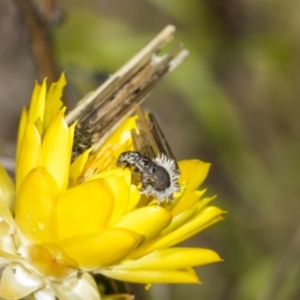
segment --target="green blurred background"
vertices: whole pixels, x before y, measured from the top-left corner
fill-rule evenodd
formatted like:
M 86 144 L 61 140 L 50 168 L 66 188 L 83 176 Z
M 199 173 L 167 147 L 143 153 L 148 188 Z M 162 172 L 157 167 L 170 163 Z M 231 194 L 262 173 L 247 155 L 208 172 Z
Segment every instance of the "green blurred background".
M 215 249 L 224 259 L 223 263 L 196 268 L 203 285 L 155 285 L 147 292 L 142 285 L 132 285 L 128 288 L 136 293 L 136 299 L 193 300 L 199 299 L 276 300 L 300 299 L 300 266 L 299 262 L 300 248 L 300 186 L 299 182 L 300 168 L 300 50 L 300 1 L 260 0 L 151 0 L 67 0 L 57 1 L 51 19 L 61 21 L 49 28 L 55 60 L 59 70 L 65 70 L 69 85 L 68 100 L 71 105 L 97 86 L 137 52 L 166 25 L 172 24 L 177 27 L 177 40 L 182 41 L 192 54 L 149 98 L 143 106 L 152 110 L 157 117 L 178 159 L 197 158 L 213 163 L 209 177 L 205 183 L 209 194 L 219 194 L 214 204 L 227 210 L 226 220 L 196 236 L 183 244 Z M 22 106 L 27 105 L 33 85 L 38 73 L 17 3 L 22 1 L 0 0 L 0 124 L 1 160 L 9 170 L 13 165 L 17 121 Z M 46 1 L 35 1 L 36 7 L 42 10 Z

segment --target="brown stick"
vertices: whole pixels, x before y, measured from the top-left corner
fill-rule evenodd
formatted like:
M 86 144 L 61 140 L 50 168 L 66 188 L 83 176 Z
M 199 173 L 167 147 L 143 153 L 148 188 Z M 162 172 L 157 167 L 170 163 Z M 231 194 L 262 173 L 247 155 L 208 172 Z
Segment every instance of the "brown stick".
M 58 73 L 50 41 L 49 30 L 48 32 L 47 24 L 41 17 L 35 8 L 31 0 L 15 0 L 18 7 L 25 27 L 27 31 L 33 56 L 36 64 L 39 76 L 41 80 L 47 76 L 49 83 L 54 82 L 58 77 Z

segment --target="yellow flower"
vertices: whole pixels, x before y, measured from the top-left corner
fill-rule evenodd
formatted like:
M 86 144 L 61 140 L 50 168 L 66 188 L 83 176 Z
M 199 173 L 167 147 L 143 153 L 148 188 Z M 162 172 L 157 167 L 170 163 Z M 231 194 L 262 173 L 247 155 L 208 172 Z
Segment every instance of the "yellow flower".
M 0 171 L 0 232 L 1 236 L 0 263 L 3 270 L 0 286 L 0 297 L 4 299 L 19 299 L 33 293 L 36 299 L 52 299 L 56 296 L 60 299 L 101 299 L 92 274 L 100 273 L 106 276 L 124 281 L 140 283 L 195 283 L 200 282 L 192 267 L 219 261 L 220 257 L 213 250 L 198 248 L 170 248 L 222 219 L 223 211 L 213 206 L 207 206 L 213 197 L 202 198 L 205 190 L 196 190 L 208 174 L 209 164 L 196 160 L 180 161 L 179 166 L 182 173 L 180 180 L 181 192 L 177 194 L 173 202 L 160 205 L 154 200 L 149 202 L 131 181 L 131 173 L 128 169 L 116 168 L 115 163 L 120 153 L 132 149 L 130 130 L 135 127 L 135 117 L 128 118 L 107 140 L 97 153 L 90 155 L 90 148 L 79 156 L 70 165 L 75 124 L 68 127 L 64 118 L 65 109 L 60 99 L 65 81 L 63 74 L 58 82 L 52 85 L 47 94 L 45 80 L 41 86 L 36 84 L 29 109 L 22 112 L 18 136 L 16 178 L 15 186 L 1 166 Z

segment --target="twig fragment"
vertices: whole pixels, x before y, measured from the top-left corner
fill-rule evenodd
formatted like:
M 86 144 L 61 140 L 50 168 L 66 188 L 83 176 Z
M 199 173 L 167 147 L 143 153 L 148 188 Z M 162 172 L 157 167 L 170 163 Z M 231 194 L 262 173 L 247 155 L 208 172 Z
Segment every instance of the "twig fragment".
M 152 40 L 138 53 L 97 89 L 83 98 L 79 104 L 66 117 L 67 124 L 71 124 L 77 120 L 76 129 L 81 130 L 90 134 L 92 139 L 93 151 L 97 150 L 116 127 L 127 117 L 133 112 L 136 104 L 140 104 L 166 76 L 175 70 L 188 55 L 188 51 L 182 48 L 183 44 L 178 44 L 166 54 L 159 56 L 158 52 L 174 38 L 175 26 L 169 25 Z

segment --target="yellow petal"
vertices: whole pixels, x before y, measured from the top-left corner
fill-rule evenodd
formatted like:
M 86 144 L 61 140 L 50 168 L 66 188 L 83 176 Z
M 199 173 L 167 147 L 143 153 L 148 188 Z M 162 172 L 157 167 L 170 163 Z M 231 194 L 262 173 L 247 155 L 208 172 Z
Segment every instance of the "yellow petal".
M 111 188 L 114 194 L 115 203 L 115 207 L 109 225 L 113 225 L 114 222 L 128 211 L 134 208 L 132 207 L 128 207 L 133 205 L 135 206 L 138 201 L 140 197 L 140 193 L 139 193 L 134 185 L 131 185 L 131 171 L 127 169 L 115 168 L 110 170 L 98 173 L 98 174 L 92 177 L 92 179 L 101 178 L 105 179 Z
M 120 264 L 119 264 L 110 268 L 116 270 L 158 270 L 168 270 L 183 269 L 189 267 L 198 266 L 215 262 L 221 261 L 221 259 L 217 253 L 209 249 L 199 248 L 167 248 L 169 249 L 157 250 L 151 253 L 136 260 L 126 260 Z
M 127 214 L 114 225 L 114 228 L 126 228 L 136 232 L 141 235 L 145 237 L 145 239 L 149 239 L 161 232 L 165 228 L 170 224 L 171 220 L 171 215 L 169 211 L 159 206 L 149 206 L 147 207 L 139 208 Z
M 40 277 L 26 269 L 22 265 L 18 264 L 11 264 L 5 268 L 3 272 L 1 277 L 0 290 L 0 295 L 1 299 L 20 299 L 25 297 L 35 291 L 39 289 L 45 285 L 45 283 Z
M 100 295 L 96 284 L 94 279 L 91 275 L 87 273 L 83 273 L 82 275 L 75 278 L 74 277 L 63 281 L 64 282 L 58 282 L 52 281 L 51 285 L 59 299 L 64 299 L 62 300 L 71 299 L 78 300 L 82 299 L 95 300 L 100 300 Z
M 120 146 L 124 152 L 125 151 L 127 150 L 132 146 L 132 142 L 131 131 L 132 129 L 136 128 L 136 116 L 132 116 L 134 117 L 127 118 L 111 135 L 105 142 L 103 146 L 111 144 Z
M 75 161 L 71 164 L 70 168 L 69 181 L 69 187 L 72 187 L 76 185 L 78 180 L 81 175 L 88 158 L 92 148 L 90 148 L 85 151 L 75 159 Z
M 96 233 L 103 229 L 107 224 L 112 213 L 114 205 L 114 200 L 113 195 L 109 187 L 104 180 L 91 180 L 68 190 L 64 193 L 60 194 L 57 201 L 57 215 L 59 235 L 60 239 L 63 239 L 72 236 L 87 233 Z
M 196 190 L 202 183 L 207 176 L 211 164 L 198 160 L 183 160 L 185 161 L 180 161 L 178 162 L 181 173 L 180 180 L 179 178 L 180 183 L 184 185 L 187 184 L 186 193 L 189 192 Z
M 1 194 L 3 198 L 2 198 L 7 207 L 9 208 L 12 213 L 14 213 L 15 197 L 15 187 L 10 177 L 4 168 L 0 164 L 0 194 Z
M 201 196 L 205 193 L 206 189 L 205 189 L 201 191 L 199 191 L 185 192 L 181 198 L 176 203 L 172 208 L 171 212 L 173 217 L 174 216 L 175 216 L 186 210 L 187 210 L 193 207 L 198 201 Z
M 68 266 L 71 265 L 76 265 L 76 262 L 68 257 L 64 252 L 58 245 L 36 244 L 33 244 L 27 247 L 28 254 L 33 265 L 40 273 L 45 275 L 55 280 L 59 279 L 63 279 L 70 276 L 76 272 L 76 270 Z
M 128 186 L 131 184 L 131 171 L 127 169 L 118 168 L 114 168 L 112 169 L 100 172 L 93 176 L 91 179 L 103 178 L 103 179 L 108 177 L 111 176 L 116 176 L 121 178 L 125 181 Z
M 140 237 L 135 233 L 125 229 L 117 229 L 114 228 L 105 230 L 99 233 L 85 234 L 69 238 L 62 241 L 61 243 L 66 253 L 72 258 L 78 262 L 80 267 L 82 268 L 91 270 L 100 268 L 114 264 L 128 255 L 137 246 L 140 241 Z
M 124 215 L 127 209 L 129 197 L 129 187 L 127 183 L 126 183 L 124 179 L 116 176 L 110 176 L 105 178 L 105 180 L 108 184 L 110 187 L 112 192 L 113 192 L 115 204 L 110 221 L 108 227 L 112 224 L 122 216 Z
M 204 215 L 202 215 L 202 212 L 195 217 L 196 218 L 190 221 L 191 224 L 188 224 L 188 226 L 191 226 L 191 229 L 186 236 L 186 238 L 179 240 L 182 241 L 191 237 L 216 223 L 224 219 L 223 214 L 227 212 L 223 211 L 217 207 L 212 206 L 207 208 L 207 212 L 205 208 L 204 211 Z M 202 224 L 198 226 L 197 226 L 200 222 L 201 218 L 203 218 L 201 222 L 202 222 Z M 184 232 L 184 231 L 180 233 L 179 232 L 178 236 Z M 178 242 L 177 242 L 175 243 L 180 243 Z
M 44 116 L 45 103 L 46 91 L 46 80 L 45 78 L 41 86 L 36 83 L 35 86 L 32 96 L 30 104 L 29 115 L 28 114 L 29 120 L 31 120 L 35 124 L 40 134 L 41 135 L 42 135 Z
M 24 135 L 20 149 L 20 151 L 17 163 L 16 185 L 18 189 L 22 181 L 29 172 L 34 168 L 40 164 L 41 154 L 41 141 L 39 133 L 34 124 L 30 121 L 27 126 Z
M 45 106 L 44 127 L 44 133 L 49 126 L 52 120 L 57 114 L 60 110 L 63 105 L 63 103 L 61 100 L 63 93 L 63 89 L 66 84 L 66 81 L 64 73 L 62 73 L 58 81 L 54 83 L 52 83 L 49 90 L 47 94 Z
M 129 270 L 131 271 L 123 270 L 109 270 L 105 269 L 101 270 L 101 274 L 119 280 L 129 282 L 148 284 L 151 283 L 200 283 L 198 278 L 194 270 L 192 269 L 175 270 L 171 270 L 137 271 Z
M 208 207 L 205 208 L 193 218 L 183 225 L 176 230 L 162 237 L 159 237 L 151 242 L 140 247 L 130 255 L 130 258 L 135 258 L 140 257 L 149 253 L 155 250 L 169 247 L 179 243 L 184 240 L 185 240 L 211 225 L 223 219 L 222 218 L 223 211 L 216 207 Z
M 116 162 L 120 154 L 125 151 L 132 150 L 133 146 L 131 135 L 131 130 L 136 127 L 135 121 L 136 117 L 127 118 L 106 140 L 97 151 L 90 156 L 85 169 L 97 168 L 97 170 L 102 171 L 112 169 L 116 167 Z M 84 173 L 87 173 L 86 169 Z
M 120 154 L 125 151 L 132 150 L 133 146 L 131 135 L 131 130 L 136 127 L 136 116 L 134 117 L 128 118 L 116 128 L 110 136 L 108 136 L 104 143 L 101 146 L 101 147 L 90 156 L 85 169 L 84 173 L 88 173 L 88 170 L 93 168 L 98 170 L 102 172 L 103 171 L 112 169 L 116 167 L 116 162 Z
M 206 206 L 209 202 L 213 200 L 215 197 L 211 197 L 209 198 L 205 198 L 199 201 L 191 208 L 178 214 L 174 217 L 173 216 L 172 221 L 170 225 L 163 231 L 162 230 L 161 236 L 165 235 L 171 232 L 172 232 L 186 223 L 197 213 L 199 213 L 202 208 Z M 196 196 L 198 191 L 195 191 Z M 192 194 L 193 193 L 189 193 L 188 195 Z
M 11 212 L 4 199 L 4 196 L 0 187 L 0 216 L 5 222 L 6 223 L 11 227 L 15 227 L 15 223 Z
M 135 185 L 131 185 L 130 188 L 130 195 L 128 204 L 127 211 L 128 212 L 132 211 L 137 205 L 139 203 L 141 196 L 141 194 L 137 187 Z
M 213 200 L 216 198 L 216 195 L 215 195 L 211 197 L 207 197 L 202 199 L 196 203 L 195 208 L 196 206 L 197 210 L 198 213 Z
M 39 243 L 44 242 L 50 242 L 55 241 L 57 237 L 56 220 L 56 199 L 58 191 L 55 181 L 52 177 L 42 166 L 31 171 L 25 178 L 20 187 L 16 202 L 16 221 L 23 234 L 32 241 Z
M 195 207 L 192 208 L 181 213 L 172 218 L 172 220 L 168 227 L 164 229 L 161 233 L 161 236 L 164 236 L 172 232 L 183 225 L 187 223 L 191 218 L 195 216 L 197 212 L 197 208 Z
M 70 157 L 72 145 L 70 145 L 69 136 L 70 135 L 68 127 L 61 113 L 59 113 L 53 120 L 48 129 L 43 140 L 42 145 L 42 155 L 43 163 L 46 168 L 50 174 L 54 177 L 58 185 L 59 189 L 66 189 L 68 181 L 68 176 L 70 161 Z
M 28 120 L 28 113 L 26 109 L 27 108 L 23 108 L 20 119 L 18 130 L 17 144 L 16 157 L 16 161 L 18 161 L 18 160 L 20 149 L 24 135 L 27 126 Z
M 44 115 L 44 109 L 46 90 L 46 80 L 45 78 L 41 86 L 36 81 L 33 91 L 30 103 L 29 115 L 29 119 L 35 122 L 38 118 L 42 118 Z
M 40 110 L 36 108 L 40 105 L 38 104 L 40 104 L 38 100 L 41 88 L 41 85 L 37 82 L 36 81 L 32 92 L 29 108 L 29 112 L 30 120 L 34 122 L 35 122 L 36 118 L 36 116 L 38 116 L 39 115 L 35 112 Z

